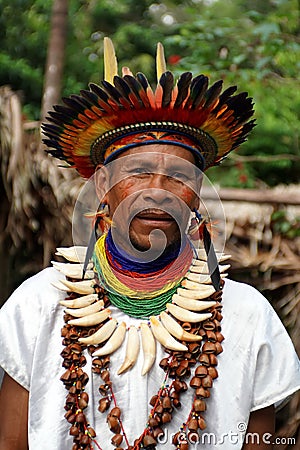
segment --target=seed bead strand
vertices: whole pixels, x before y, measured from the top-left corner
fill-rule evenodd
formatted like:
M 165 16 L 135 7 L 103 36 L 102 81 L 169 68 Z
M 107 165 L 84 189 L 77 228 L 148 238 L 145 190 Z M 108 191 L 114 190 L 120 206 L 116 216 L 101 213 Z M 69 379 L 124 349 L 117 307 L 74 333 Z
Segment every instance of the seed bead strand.
M 78 337 L 85 337 L 90 333 L 95 332 L 99 326 L 91 328 L 72 326 L 67 322 L 75 317 L 69 314 L 64 314 L 64 320 L 65 324 L 62 329 L 61 336 L 64 338 L 62 342 L 65 347 L 61 353 L 63 361 L 62 365 L 66 370 L 60 378 L 68 392 L 65 407 L 66 412 L 65 417 L 71 425 L 69 433 L 73 438 L 73 445 L 72 450 L 94 449 L 93 445 L 94 443 L 99 450 L 103 450 L 95 439 L 96 435 L 95 431 L 89 424 L 84 412 L 88 405 L 89 397 L 85 391 L 85 387 L 89 379 L 88 375 L 82 369 L 86 363 L 86 359 L 83 353 L 86 347 L 78 341 Z M 99 289 L 95 286 L 95 290 L 98 294 L 99 300 L 103 298 L 103 290 Z M 79 295 L 72 292 L 66 299 L 71 301 Z
M 206 399 L 210 397 L 210 390 L 213 386 L 213 380 L 218 377 L 218 373 L 216 367 L 218 363 L 217 357 L 223 350 L 221 343 L 225 338 L 221 333 L 221 327 L 220 323 L 222 319 L 222 307 L 221 303 L 222 299 L 222 289 L 225 281 L 221 282 L 221 290 L 214 293 L 209 299 L 216 301 L 216 304 L 210 310 L 212 314 L 211 318 L 201 323 L 201 328 L 200 333 L 203 339 L 203 343 L 200 351 L 196 359 L 200 363 L 196 368 L 194 374 L 189 383 L 191 388 L 195 389 L 195 394 L 191 410 L 187 420 L 182 426 L 180 431 L 176 433 L 173 439 L 174 446 L 179 450 L 188 450 L 189 445 L 197 442 L 199 438 L 198 431 L 202 431 L 206 428 L 206 424 L 202 414 L 206 411 Z

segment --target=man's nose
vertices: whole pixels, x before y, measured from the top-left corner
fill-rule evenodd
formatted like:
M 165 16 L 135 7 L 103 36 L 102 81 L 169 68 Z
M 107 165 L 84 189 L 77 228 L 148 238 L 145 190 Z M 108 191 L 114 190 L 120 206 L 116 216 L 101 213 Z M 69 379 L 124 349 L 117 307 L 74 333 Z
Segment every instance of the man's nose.
M 153 174 L 150 181 L 148 189 L 145 190 L 144 195 L 144 200 L 151 200 L 155 202 L 160 204 L 165 203 L 170 203 L 174 200 L 174 195 L 167 189 L 166 185 L 166 181 L 167 177 L 161 174 Z
M 149 185 L 150 188 L 159 189 L 166 189 L 166 179 L 167 179 L 166 175 L 162 174 L 155 174 L 155 173 L 151 175 L 151 177 Z

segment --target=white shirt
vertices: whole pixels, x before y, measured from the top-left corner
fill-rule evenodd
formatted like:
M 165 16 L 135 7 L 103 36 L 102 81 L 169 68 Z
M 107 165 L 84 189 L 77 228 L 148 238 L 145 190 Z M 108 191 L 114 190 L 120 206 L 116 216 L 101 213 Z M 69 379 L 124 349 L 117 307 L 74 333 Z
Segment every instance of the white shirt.
M 268 301 L 253 288 L 247 285 L 226 280 L 223 295 L 223 308 L 222 333 L 226 337 L 222 344 L 224 351 L 218 357 L 218 368 L 219 376 L 214 382 L 204 415 L 207 423 L 207 429 L 203 431 L 195 448 L 228 450 L 241 448 L 250 412 L 280 402 L 300 388 L 300 365 L 292 343 L 284 327 Z M 63 323 L 63 308 L 58 301 L 66 296 L 50 284 L 64 277 L 54 269 L 48 268 L 23 283 L 0 310 L 0 366 L 22 386 L 30 392 L 29 403 L 29 450 L 72 450 L 72 438 L 69 434 L 70 425 L 64 417 L 64 405 L 67 392 L 59 378 L 64 371 L 60 354 L 63 348 L 60 333 Z M 142 355 L 130 371 L 121 375 L 115 375 L 123 361 L 125 349 L 124 345 L 111 356 L 111 377 L 118 405 L 121 409 L 124 428 L 130 444 L 143 432 L 150 411 L 149 400 L 159 389 L 165 375 L 158 363 L 166 355 L 158 343 L 156 362 L 148 375 L 141 377 Z M 106 421 L 107 413 L 101 414 L 97 409 L 100 396 L 98 389 L 102 379 L 91 372 L 91 358 L 87 355 L 87 364 L 83 369 L 91 377 L 86 389 L 90 397 L 89 406 L 85 411 L 91 426 L 97 431 L 97 439 L 102 449 L 107 450 L 113 448 L 110 442 L 113 435 L 109 430 Z M 171 442 L 172 436 L 187 419 L 191 407 L 193 388 L 182 395 L 182 407 L 174 411 L 172 421 L 166 428 L 165 440 L 157 446 L 157 450 L 166 450 L 174 448 Z M 113 315 L 117 320 L 139 325 L 141 320 L 128 317 L 112 306 Z

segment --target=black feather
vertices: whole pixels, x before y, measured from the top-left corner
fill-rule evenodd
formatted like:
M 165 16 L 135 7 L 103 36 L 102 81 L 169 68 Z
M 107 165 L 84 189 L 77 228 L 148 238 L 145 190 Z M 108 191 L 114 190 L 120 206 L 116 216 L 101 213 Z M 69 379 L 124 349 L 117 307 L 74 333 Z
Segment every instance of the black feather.
M 136 76 L 137 79 L 141 85 L 144 90 L 146 91 L 149 86 L 149 83 L 146 77 L 143 73 L 139 72 L 138 72 Z
M 64 115 L 72 117 L 72 119 L 78 118 L 77 117 L 79 112 L 80 114 L 81 112 L 82 111 L 77 111 L 74 109 L 69 108 L 68 106 L 58 105 L 54 105 L 53 108 L 55 111 Z
M 89 86 L 92 92 L 93 92 L 102 100 L 107 103 L 109 97 L 105 91 L 99 86 L 93 83 L 90 83 Z
M 174 106 L 174 108 L 176 108 L 181 107 L 182 103 L 183 103 L 187 96 L 189 91 L 189 87 L 192 79 L 192 73 L 190 72 L 184 72 L 180 77 L 177 84 L 178 90 L 178 92 Z
M 42 125 L 41 123 L 41 128 L 43 131 L 43 132 L 57 135 L 61 133 L 63 130 L 64 129 L 60 126 L 52 124 L 47 123 L 43 123 Z
M 79 105 L 80 105 L 85 109 L 90 109 L 92 104 L 87 99 L 80 95 L 79 95 L 74 94 L 70 96 L 70 99 L 74 101 Z
M 109 96 L 111 98 L 120 106 L 121 106 L 119 99 L 123 96 L 122 95 L 114 86 L 105 80 L 104 81 L 103 79 L 102 84 L 106 92 Z
M 208 77 L 207 77 L 203 75 L 199 75 L 192 80 L 190 88 L 190 98 L 192 102 L 192 108 L 194 109 L 198 107 L 201 101 L 202 101 L 207 90 L 208 84 Z
M 114 79 L 114 83 L 119 92 L 123 95 L 122 96 L 128 99 L 129 93 L 130 95 L 131 90 L 127 83 L 126 82 L 123 78 L 119 76 L 115 76 Z
M 130 89 L 131 93 L 133 93 L 135 97 L 135 98 L 141 107 L 145 105 L 140 97 L 139 92 L 142 88 L 139 82 L 133 76 L 129 75 L 125 75 L 123 78 L 128 85 Z
M 207 257 L 207 262 L 211 280 L 214 287 L 217 292 L 221 289 L 221 277 L 220 275 L 218 263 L 213 245 L 211 239 L 210 233 L 207 229 L 206 224 L 204 224 L 203 231 L 203 242 L 205 250 Z
M 228 100 L 234 93 L 237 89 L 237 86 L 232 86 L 228 88 L 219 96 L 219 102 L 214 111 L 217 112 L 221 109 L 221 108 Z
M 173 74 L 169 71 L 166 72 L 161 75 L 159 82 L 159 83 L 162 87 L 163 91 L 162 103 L 162 107 L 166 107 L 170 104 L 172 97 L 172 92 L 174 84 L 174 79 Z
M 207 108 L 208 108 L 213 105 L 216 100 L 219 96 L 222 90 L 223 82 L 222 80 L 219 80 L 213 84 L 207 91 L 205 95 L 206 101 L 204 107 Z
M 80 92 L 82 96 L 83 97 L 87 100 L 88 100 L 91 105 L 95 105 L 95 106 L 99 107 L 98 101 L 98 97 L 94 92 L 86 90 L 81 90 Z
M 49 111 L 48 113 L 50 117 L 47 118 L 49 121 L 57 124 L 61 126 L 62 123 L 72 123 L 72 119 L 73 120 L 69 115 L 62 114 L 58 112 L 54 111 Z

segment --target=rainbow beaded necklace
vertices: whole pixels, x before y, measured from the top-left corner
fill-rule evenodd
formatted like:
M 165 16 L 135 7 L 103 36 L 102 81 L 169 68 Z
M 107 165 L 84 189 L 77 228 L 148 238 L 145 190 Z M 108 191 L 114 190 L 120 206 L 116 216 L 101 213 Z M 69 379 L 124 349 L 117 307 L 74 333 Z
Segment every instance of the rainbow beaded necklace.
M 93 258 L 94 263 L 99 279 L 103 285 L 107 290 L 111 303 L 130 316 L 138 318 L 145 318 L 158 314 L 165 309 L 166 304 L 168 303 L 179 286 L 191 263 L 193 255 L 192 247 L 187 239 L 182 251 L 177 250 L 165 254 L 161 257 L 146 265 L 132 260 L 129 255 L 122 251 L 122 255 L 113 242 L 109 232 L 100 237 L 96 243 Z M 141 309 L 141 302 L 143 302 L 143 306 Z

